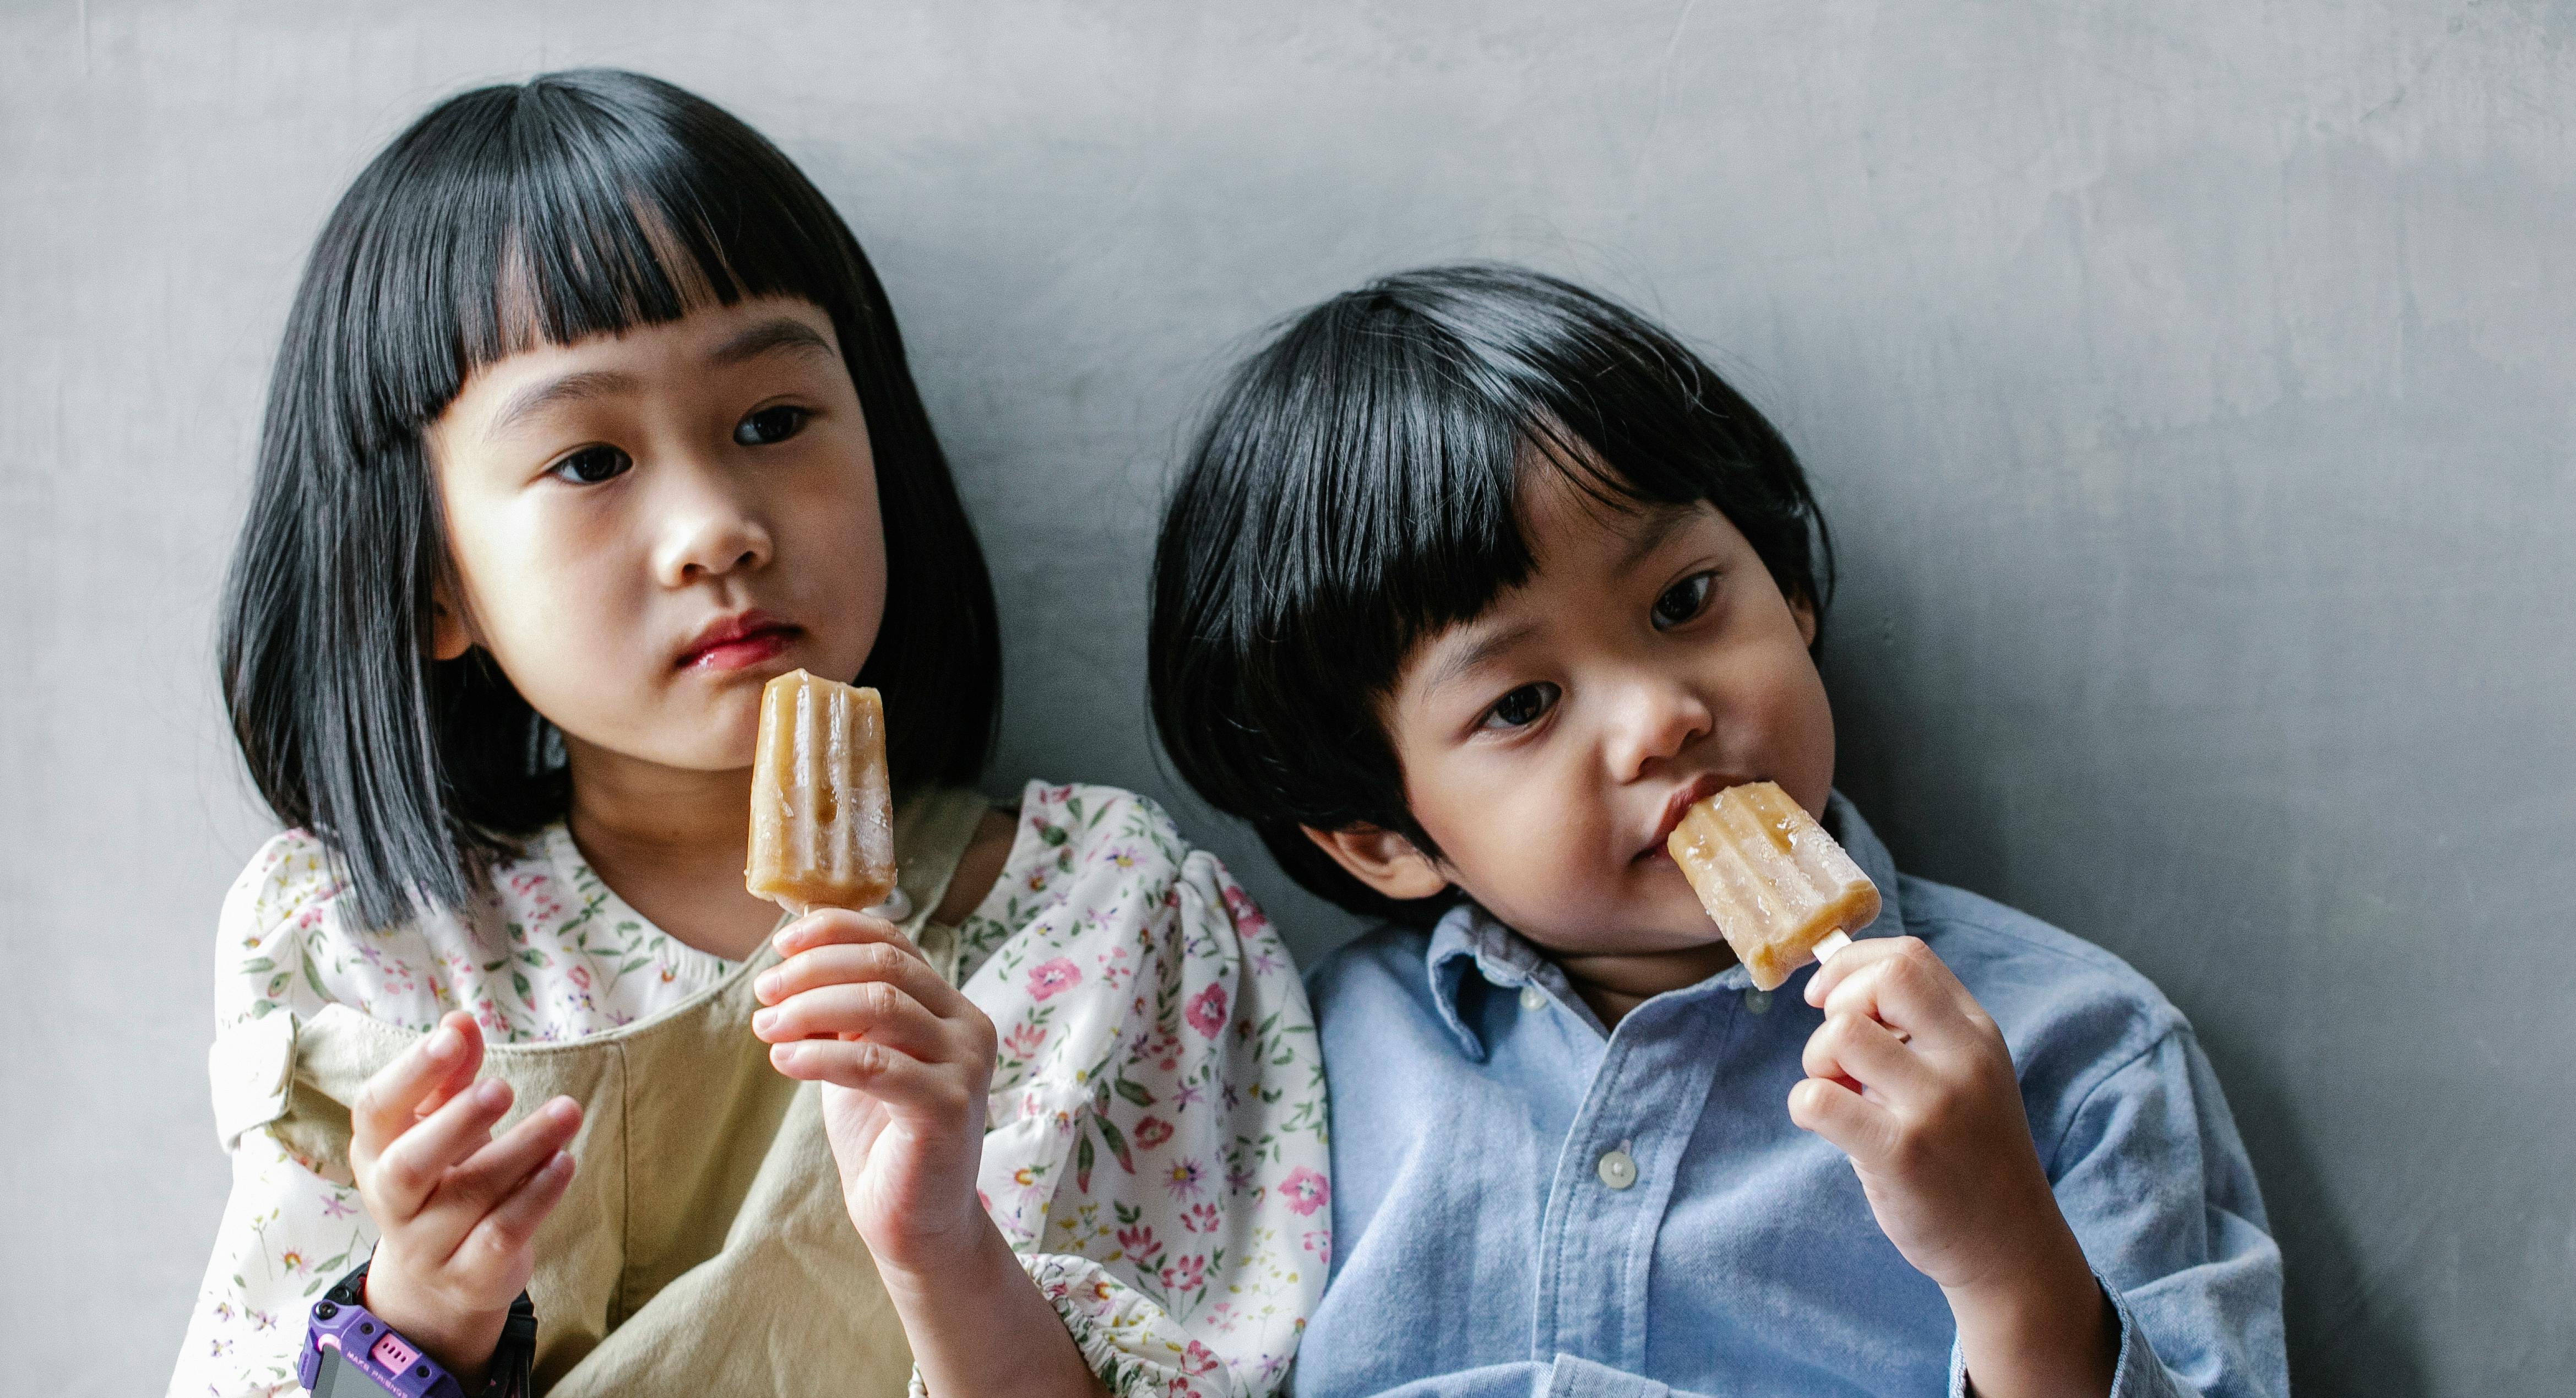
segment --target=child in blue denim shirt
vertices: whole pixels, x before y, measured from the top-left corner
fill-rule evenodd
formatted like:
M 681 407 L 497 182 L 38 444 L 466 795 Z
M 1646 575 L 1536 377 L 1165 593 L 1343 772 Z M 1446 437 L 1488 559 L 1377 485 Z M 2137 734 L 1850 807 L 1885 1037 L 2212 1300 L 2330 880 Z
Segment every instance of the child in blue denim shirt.
M 1386 922 L 1312 973 L 1332 1105 L 1336 1260 L 1295 1376 L 1303 1398 L 1364 1394 L 2283 1394 L 2280 1261 L 2239 1136 L 2192 1029 L 2151 984 L 2106 952 L 1974 894 L 1905 876 L 1834 784 L 1834 725 L 1814 658 L 1830 552 L 1804 473 L 1779 433 L 1687 348 L 1635 314 L 1559 281 L 1510 268 L 1469 265 L 1389 277 L 1295 319 L 1232 377 L 1175 491 L 1155 561 L 1150 680 L 1160 734 L 1184 777 L 1215 806 L 1248 820 L 1304 886 Z M 1687 804 L 1728 784 L 1774 780 L 1831 829 L 1882 890 L 1884 910 L 1851 947 L 1771 995 L 1755 989 L 1663 848 Z

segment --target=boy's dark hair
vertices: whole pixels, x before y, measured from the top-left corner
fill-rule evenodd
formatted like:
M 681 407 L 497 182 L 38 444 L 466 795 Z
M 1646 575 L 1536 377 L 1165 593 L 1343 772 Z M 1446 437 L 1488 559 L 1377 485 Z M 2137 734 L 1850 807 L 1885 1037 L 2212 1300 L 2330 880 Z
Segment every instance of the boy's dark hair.
M 433 108 L 357 176 L 320 233 L 292 307 L 269 394 L 253 496 L 226 585 L 220 667 L 226 706 L 253 779 L 280 820 L 321 836 L 343 864 L 357 921 L 383 927 L 413 914 L 417 901 L 460 907 L 483 886 L 491 862 L 566 808 L 564 772 L 546 765 L 547 727 L 480 651 L 443 663 L 426 656 L 434 583 L 452 566 L 423 430 L 451 404 L 469 373 L 525 348 L 677 320 L 709 293 L 724 304 L 776 294 L 806 299 L 830 315 L 866 417 L 882 505 L 888 581 L 883 624 L 858 682 L 878 687 L 892 716 L 889 762 L 898 782 L 974 780 L 993 742 L 999 679 L 997 622 L 986 566 L 910 373 L 888 299 L 846 224 L 784 154 L 728 112 L 670 84 L 632 73 L 585 69 L 466 92 Z
M 1792 449 L 1760 414 L 1689 349 L 1635 312 L 1552 277 L 1505 265 L 1473 264 L 1424 269 L 1379 280 L 1300 314 L 1232 374 L 1185 465 L 1166 513 L 1155 556 L 1149 631 L 1149 686 L 1158 734 L 1183 778 L 1213 805 L 1252 824 L 1282 866 L 1305 887 L 1355 912 L 1420 924 L 1435 919 L 1454 895 L 1401 903 L 1368 890 L 1300 831 L 1377 825 L 1439 853 L 1408 811 L 1401 767 L 1379 714 L 1413 645 L 1474 617 L 1533 572 L 1518 505 L 1530 470 L 1555 470 L 1611 508 L 1709 501 L 1747 538 L 1784 594 L 1823 611 L 1830 592 L 1831 548 L 1822 517 Z

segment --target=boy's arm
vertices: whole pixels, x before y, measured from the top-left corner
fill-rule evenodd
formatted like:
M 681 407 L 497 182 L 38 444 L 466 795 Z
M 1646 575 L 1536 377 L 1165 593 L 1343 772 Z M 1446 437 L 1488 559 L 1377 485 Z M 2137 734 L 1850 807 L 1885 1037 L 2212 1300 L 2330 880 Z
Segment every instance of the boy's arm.
M 1924 943 L 1909 937 L 1867 941 L 1837 956 L 1810 981 L 1807 997 L 1828 1011 L 1804 1058 L 1810 1077 L 1792 1092 L 1791 1116 L 1850 1154 L 1881 1227 L 1911 1263 L 1942 1287 L 1959 1327 L 1952 1390 L 1999 1398 L 2028 1393 L 2280 1393 L 2279 1256 L 2262 1230 L 2250 1174 L 2213 1080 L 2185 1037 L 2175 1034 L 2096 1084 L 2069 1119 L 2045 1165 L 2033 1143 L 2009 1052 L 1992 1020 Z M 2123 1293 L 2106 1289 L 2086 1255 L 2122 1251 L 2128 1254 L 2100 1269 Z

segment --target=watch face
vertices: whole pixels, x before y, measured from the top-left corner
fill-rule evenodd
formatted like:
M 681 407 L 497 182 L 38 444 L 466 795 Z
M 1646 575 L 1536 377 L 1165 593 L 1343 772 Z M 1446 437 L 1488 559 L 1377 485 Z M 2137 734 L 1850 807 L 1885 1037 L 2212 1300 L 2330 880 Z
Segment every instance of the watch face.
M 348 1361 L 335 1344 L 320 1347 L 318 1371 L 311 1391 L 315 1398 L 379 1398 L 388 1391 L 362 1370 Z

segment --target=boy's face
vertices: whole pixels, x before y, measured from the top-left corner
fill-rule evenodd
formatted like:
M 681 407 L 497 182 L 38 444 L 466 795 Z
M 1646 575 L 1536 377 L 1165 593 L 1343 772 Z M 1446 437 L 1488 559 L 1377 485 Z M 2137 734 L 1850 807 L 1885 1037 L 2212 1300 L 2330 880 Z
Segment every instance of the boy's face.
M 1382 712 L 1403 766 L 1409 810 L 1443 855 L 1435 863 L 1397 841 L 1384 870 L 1401 878 L 1409 854 L 1420 896 L 1452 882 L 1532 941 L 1568 956 L 1654 954 L 1709 947 L 1722 940 L 1664 846 L 1688 804 L 1731 785 L 1768 778 L 1820 817 L 1833 779 L 1834 735 L 1828 700 L 1808 647 L 1815 633 L 1812 607 L 1786 599 L 1747 540 L 1710 504 L 1611 511 L 1544 470 L 1524 501 L 1535 575 L 1480 615 L 1416 646 Z

